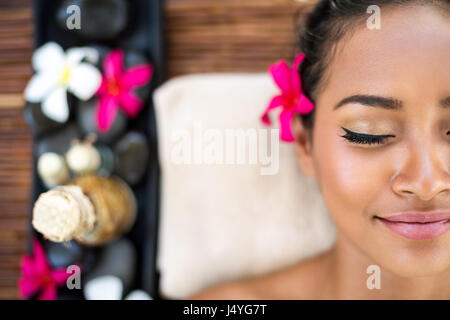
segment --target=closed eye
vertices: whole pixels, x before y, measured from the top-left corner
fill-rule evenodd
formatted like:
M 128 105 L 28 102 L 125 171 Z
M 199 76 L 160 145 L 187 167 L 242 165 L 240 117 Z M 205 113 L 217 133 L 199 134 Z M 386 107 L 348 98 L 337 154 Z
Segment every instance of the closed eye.
M 347 134 L 340 136 L 352 143 L 361 144 L 371 145 L 374 144 L 383 144 L 387 139 L 391 137 L 396 137 L 393 135 L 372 135 L 359 133 L 351 131 L 343 127 L 341 127 L 346 133 Z

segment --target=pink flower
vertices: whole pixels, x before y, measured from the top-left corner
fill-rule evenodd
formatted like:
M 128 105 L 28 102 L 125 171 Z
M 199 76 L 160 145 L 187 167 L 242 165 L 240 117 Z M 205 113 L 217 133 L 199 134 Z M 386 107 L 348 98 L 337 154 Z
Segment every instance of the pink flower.
M 123 58 L 124 53 L 121 49 L 117 49 L 110 52 L 105 58 L 103 67 L 104 71 L 102 78 L 102 82 L 96 94 L 100 96 L 96 114 L 96 120 L 99 131 L 103 132 L 107 132 L 111 126 L 117 114 L 118 109 L 121 108 L 130 119 L 136 117 L 143 107 L 143 101 L 137 97 L 133 91 L 136 88 L 148 83 L 152 76 L 153 72 L 153 67 L 148 64 L 144 64 L 136 65 L 124 71 Z
M 23 299 L 28 298 L 39 292 L 38 300 L 55 300 L 57 297 L 57 286 L 61 286 L 65 284 L 68 277 L 70 276 L 65 269 L 58 269 L 52 270 L 46 258 L 45 253 L 41 245 L 37 239 L 33 237 L 33 257 L 26 255 L 22 258 L 21 265 L 22 275 L 18 282 L 19 292 Z
M 279 116 L 281 135 L 281 141 L 290 142 L 294 141 L 291 129 L 291 122 L 292 118 L 295 113 L 306 114 L 310 112 L 314 109 L 314 105 L 302 92 L 301 80 L 298 69 L 305 57 L 305 54 L 298 54 L 294 60 L 292 68 L 289 67 L 286 61 L 282 60 L 270 66 L 268 70 L 272 76 L 275 82 L 281 91 L 281 94 L 273 97 L 261 118 L 262 122 L 267 125 L 271 124 L 268 114 L 271 110 L 279 107 L 283 108 Z

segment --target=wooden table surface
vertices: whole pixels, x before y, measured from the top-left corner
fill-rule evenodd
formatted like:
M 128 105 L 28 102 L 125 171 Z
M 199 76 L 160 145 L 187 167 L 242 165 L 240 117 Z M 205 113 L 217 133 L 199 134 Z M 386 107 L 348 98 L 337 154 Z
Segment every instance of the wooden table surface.
M 165 26 L 167 47 L 167 78 L 189 73 L 208 72 L 265 72 L 269 64 L 279 59 L 292 59 L 296 49 L 295 26 L 298 20 L 297 11 L 303 5 L 300 1 L 288 0 L 166 0 L 165 7 L 166 22 Z M 30 209 L 29 199 L 31 184 L 31 136 L 24 121 L 22 92 L 32 73 L 30 62 L 33 45 L 33 32 L 31 0 L 0 0 L 0 299 L 18 299 L 17 282 L 20 272 L 20 260 L 25 251 L 25 247 Z

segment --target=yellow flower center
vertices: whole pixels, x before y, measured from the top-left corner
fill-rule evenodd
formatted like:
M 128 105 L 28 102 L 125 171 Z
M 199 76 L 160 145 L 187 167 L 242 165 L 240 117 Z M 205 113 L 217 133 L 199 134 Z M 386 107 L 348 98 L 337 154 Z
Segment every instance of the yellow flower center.
M 72 71 L 70 67 L 66 65 L 63 70 L 61 76 L 60 80 L 61 84 L 66 85 L 68 83 L 71 76 Z

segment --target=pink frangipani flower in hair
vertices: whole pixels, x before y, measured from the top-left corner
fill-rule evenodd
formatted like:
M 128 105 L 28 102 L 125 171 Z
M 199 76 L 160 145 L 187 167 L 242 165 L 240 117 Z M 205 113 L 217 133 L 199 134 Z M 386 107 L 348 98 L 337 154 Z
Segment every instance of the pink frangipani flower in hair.
M 314 109 L 314 104 L 306 97 L 302 91 L 301 79 L 298 70 L 305 57 L 305 54 L 299 54 L 295 57 L 292 68 L 288 66 L 287 62 L 283 60 L 275 63 L 269 66 L 268 70 L 281 92 L 278 96 L 273 97 L 261 118 L 262 122 L 267 125 L 271 124 L 268 114 L 271 110 L 279 107 L 283 108 L 279 115 L 280 127 L 281 134 L 280 137 L 282 141 L 289 142 L 295 141 L 291 129 L 291 122 L 292 118 L 295 113 L 306 114 L 310 112 Z
M 70 275 L 65 269 L 58 269 L 52 270 L 46 258 L 45 253 L 41 245 L 37 239 L 33 237 L 33 256 L 26 255 L 22 258 L 21 267 L 22 275 L 18 282 L 19 292 L 22 298 L 29 298 L 34 295 L 39 293 L 38 298 L 40 300 L 55 300 L 57 297 L 57 287 L 65 285 L 66 281 Z
M 153 67 L 149 64 L 140 64 L 125 70 L 123 64 L 123 50 L 119 49 L 115 49 L 108 54 L 104 60 L 102 81 L 100 87 L 97 92 L 99 96 L 99 102 L 96 114 L 96 120 L 97 126 L 100 132 L 107 132 L 113 123 L 120 107 L 128 117 L 132 118 L 136 117 L 143 107 L 143 101 L 132 91 L 136 88 L 147 84 L 151 79 L 153 72 Z

